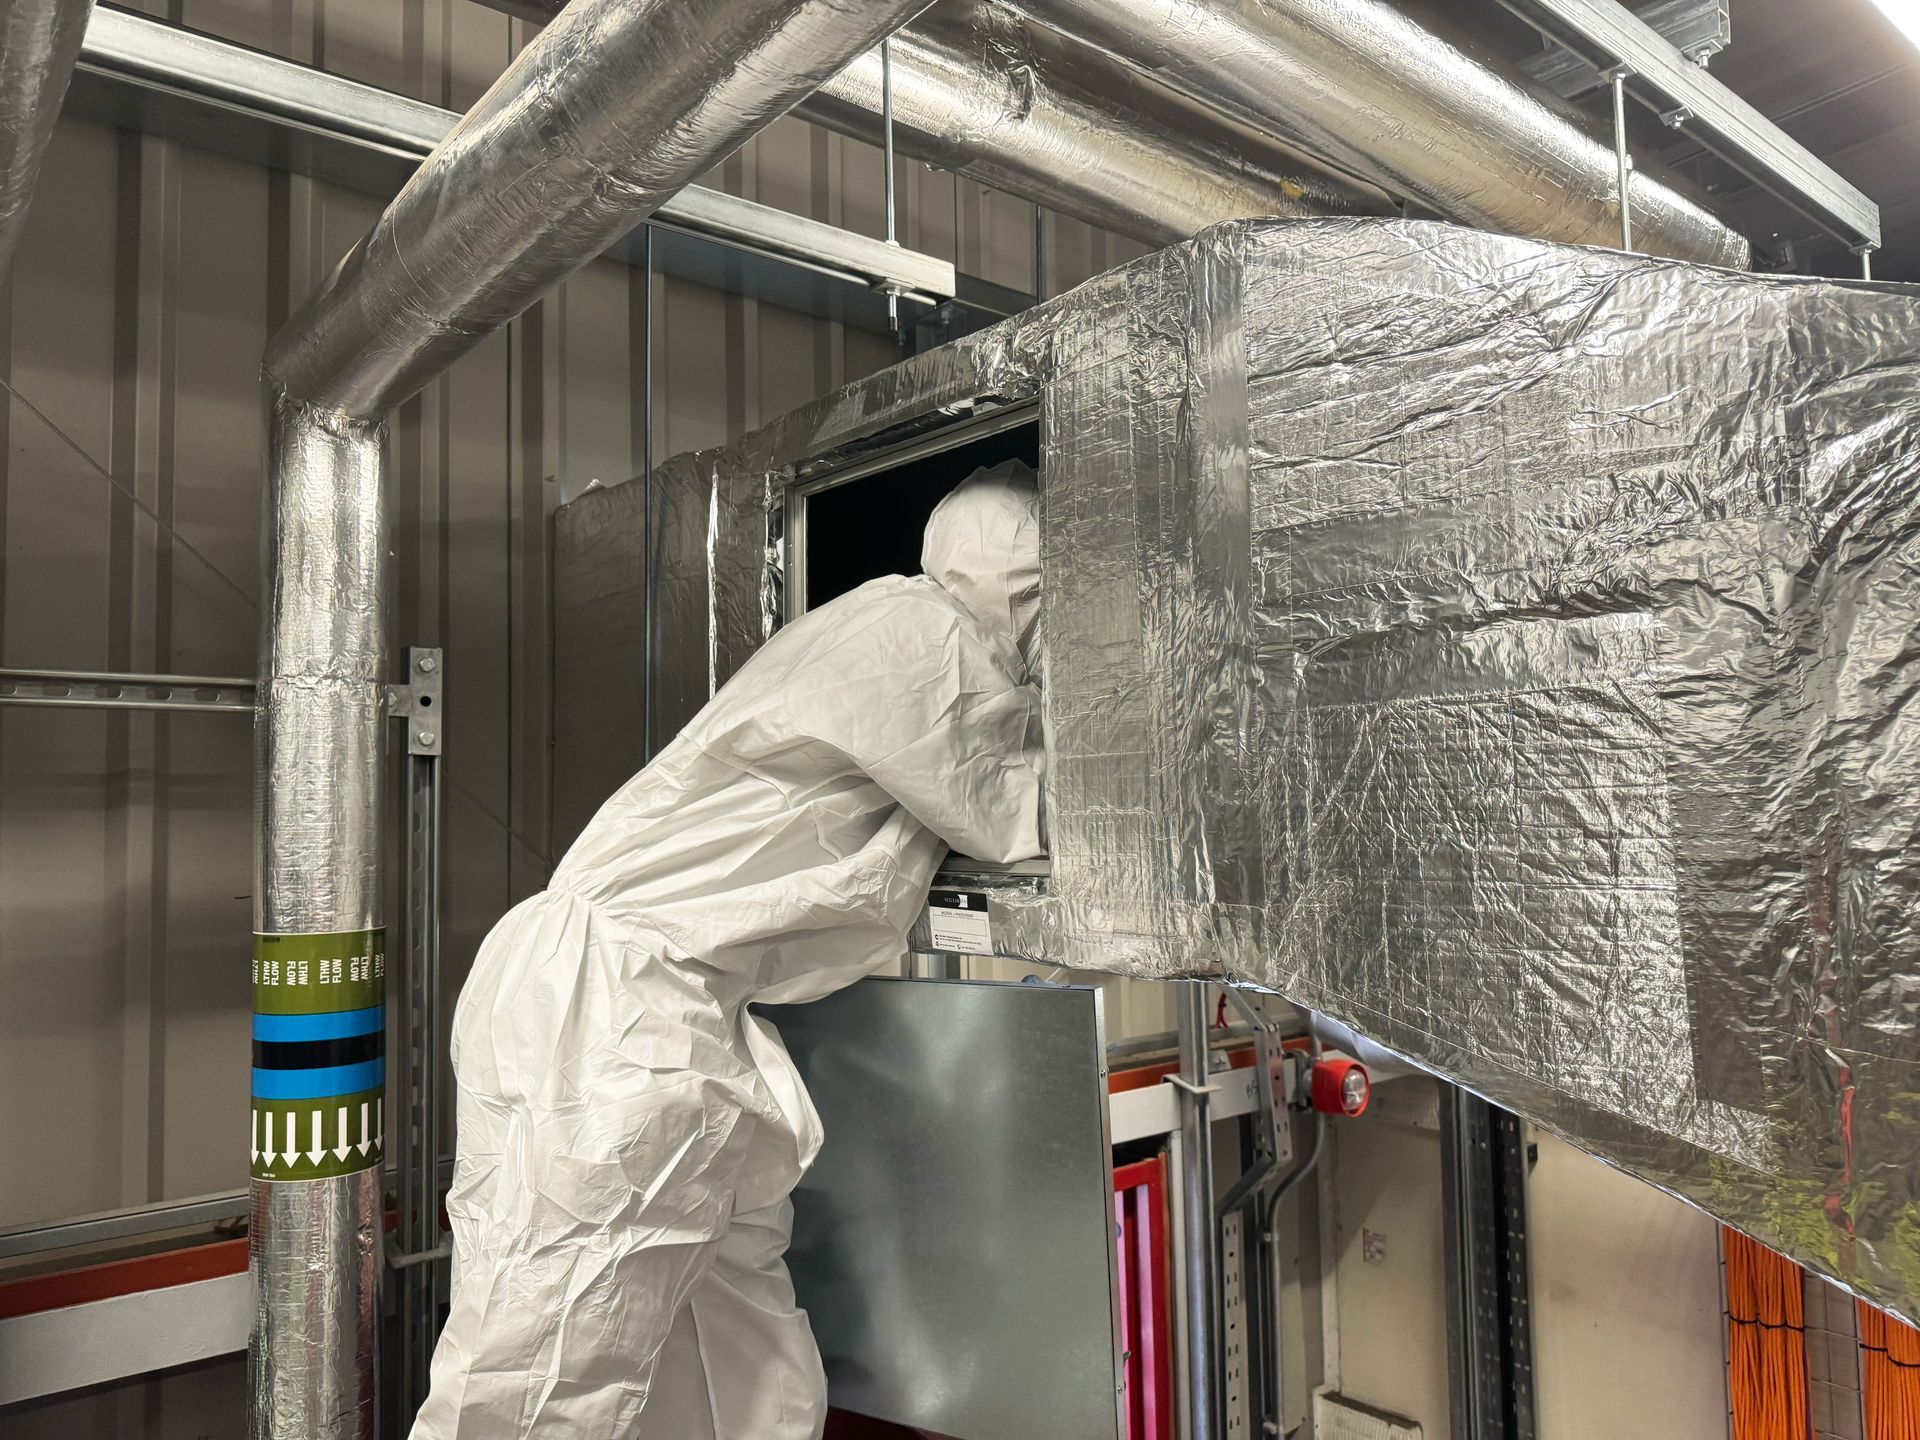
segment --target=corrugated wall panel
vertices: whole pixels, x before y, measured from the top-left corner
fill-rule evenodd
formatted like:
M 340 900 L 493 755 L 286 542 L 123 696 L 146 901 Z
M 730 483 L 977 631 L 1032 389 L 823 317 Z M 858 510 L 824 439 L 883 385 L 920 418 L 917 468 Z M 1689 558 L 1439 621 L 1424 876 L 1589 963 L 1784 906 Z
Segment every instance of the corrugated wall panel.
M 61 125 L 11 286 L 0 298 L 0 374 L 15 393 L 0 404 L 0 665 L 249 675 L 254 667 L 264 422 L 257 366 L 268 335 L 373 220 L 378 200 L 89 123 Z M 252 746 L 243 718 L 0 708 L 0 1090 L 0 1153 L 28 1162 L 0 1165 L 0 1227 L 243 1185 Z M 475 949 L 500 912 L 543 883 L 551 862 L 549 520 L 555 505 L 592 482 L 620 482 L 643 467 L 642 366 L 648 320 L 654 333 L 654 458 L 720 442 L 895 358 L 891 339 L 670 278 L 599 261 L 396 413 L 392 426 L 395 643 L 447 647 L 446 997 L 449 1010 Z M 528 32 L 470 0 L 147 0 L 146 12 L 456 109 L 472 103 Z M 787 119 L 713 171 L 707 183 L 872 235 L 884 233 L 879 150 Z M 1032 284 L 1033 207 L 905 161 L 898 168 L 902 241 L 1014 290 Z M 213 1397 L 174 1381 L 8 1414 L 8 1432 L 182 1435 L 233 1402 L 229 1364 Z M 1047 269 L 1056 289 L 1101 263 L 1085 238 L 1056 224 Z M 1136 252 L 1115 242 L 1106 264 Z
M 128 1009 L 119 966 L 108 961 L 124 944 L 117 911 L 125 894 L 108 803 L 116 760 L 108 717 L 13 710 L 0 719 L 0 1027 L 0 1086 L 16 1100 L 0 1112 L 0 1148 L 10 1155 L 60 1157 L 61 1164 L 9 1164 L 0 1170 L 0 1215 L 32 1218 L 113 1206 L 123 1200 L 122 1027 Z M 113 395 L 116 375 L 116 224 L 120 148 L 110 131 L 62 132 L 47 158 L 37 222 L 24 237 L 12 287 L 7 373 L 10 389 L 35 401 L 39 416 L 10 395 L 3 481 L 7 488 L 1 641 L 8 664 L 105 668 L 114 616 L 113 532 L 128 528 L 99 469 L 114 459 Z
M 5 311 L 0 361 L 21 396 L 7 406 L 0 664 L 251 674 L 255 641 L 263 419 L 257 363 L 268 333 L 374 219 L 375 199 L 94 125 L 63 124 Z M 556 503 L 591 483 L 620 481 L 641 468 L 640 368 L 649 307 L 655 336 L 655 457 L 717 443 L 895 358 L 892 340 L 671 278 L 600 261 L 397 413 L 393 422 L 395 642 L 447 647 L 448 999 L 492 920 L 542 881 L 550 863 L 547 522 Z M 239 1186 L 244 1098 L 250 758 L 244 723 L 229 718 L 6 710 L 0 724 L 0 1082 L 33 1100 L 6 1127 L 29 1154 L 57 1150 L 72 1162 L 0 1172 L 0 1225 Z M 367 16 L 364 6 L 330 6 L 319 46 L 313 7 L 199 3 L 184 5 L 189 23 L 331 65 L 430 98 L 480 87 L 506 55 L 499 17 L 458 0 Z M 787 120 L 709 177 L 727 189 L 878 234 L 882 228 L 880 157 L 876 149 Z M 1030 282 L 1032 208 L 912 164 L 901 165 L 902 237 L 1010 287 Z M 1076 263 L 1067 230 L 1057 267 Z

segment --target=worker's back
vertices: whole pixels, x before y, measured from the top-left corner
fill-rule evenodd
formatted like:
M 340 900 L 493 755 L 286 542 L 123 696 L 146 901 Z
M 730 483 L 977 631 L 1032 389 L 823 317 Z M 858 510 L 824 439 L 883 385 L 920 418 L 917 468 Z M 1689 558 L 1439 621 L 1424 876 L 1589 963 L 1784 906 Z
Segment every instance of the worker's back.
M 588 901 L 607 921 L 649 932 L 709 969 L 726 999 L 800 1000 L 828 993 L 897 956 L 940 854 L 949 845 L 982 859 L 1012 859 L 1038 854 L 1039 719 L 1034 691 L 1016 679 L 1023 662 L 1008 640 L 993 635 L 930 578 L 885 577 L 824 605 L 777 633 L 659 757 L 611 797 L 562 861 L 551 885 Z

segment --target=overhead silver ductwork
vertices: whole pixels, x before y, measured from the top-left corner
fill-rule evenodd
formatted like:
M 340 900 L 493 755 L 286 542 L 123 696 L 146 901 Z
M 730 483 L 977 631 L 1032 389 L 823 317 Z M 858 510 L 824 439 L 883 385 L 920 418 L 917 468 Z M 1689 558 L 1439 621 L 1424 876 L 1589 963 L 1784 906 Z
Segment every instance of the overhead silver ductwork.
M 896 151 L 911 159 L 957 173 L 1019 198 L 1148 243 L 1174 243 L 1217 221 L 1239 218 L 1391 213 L 1392 198 L 1140 75 L 1104 52 L 1072 41 L 987 0 L 944 0 L 897 34 L 889 45 Z M 877 50 L 864 55 L 794 109 L 799 117 L 876 145 L 883 137 L 883 63 Z M 566 0 L 484 0 L 504 12 L 538 23 L 564 10 Z
M 938 5 L 890 43 L 896 148 L 902 153 L 1104 228 L 1156 244 L 1175 243 L 1211 223 L 1231 219 L 1391 212 L 1391 199 L 1134 73 L 1100 52 L 1025 22 L 1002 6 L 966 1 Z M 879 140 L 883 96 L 882 59 L 869 53 L 797 108 L 796 114 L 864 140 Z
M 1157 80 L 1448 218 L 1495 231 L 1574 243 L 1618 245 L 1620 238 L 1616 155 L 1526 90 L 1463 53 L 1381 0 L 1010 0 L 1016 10 L 1123 59 Z M 1636 249 L 1668 257 L 1744 268 L 1751 262 L 1748 242 L 1709 213 L 1657 179 L 1635 172 L 1627 188 Z
M 892 47 L 897 150 L 1087 221 L 1157 243 L 1183 237 L 1216 220 L 1249 216 L 1382 212 L 1390 195 L 1479 228 L 1570 242 L 1618 246 L 1621 236 L 1617 155 L 1550 104 L 1380 0 L 945 0 L 901 33 Z M 1627 188 L 1636 250 L 1744 269 L 1751 261 L 1746 240 L 1668 184 L 1635 172 Z M 880 138 L 881 63 L 871 54 L 795 110 L 805 118 L 870 141 Z M 500 10 L 537 22 L 561 13 L 567 0 L 484 0 Z
M 375 1434 L 375 1332 L 381 1228 L 379 1023 L 384 1000 L 382 765 L 387 639 L 385 412 L 608 247 L 663 201 L 925 6 L 918 0 L 580 0 L 529 46 L 417 172 L 371 230 L 269 346 L 265 366 L 272 402 L 256 763 L 255 1049 L 296 1041 L 277 1068 L 255 1068 L 252 1261 L 259 1303 L 251 1351 L 251 1433 L 260 1440 L 368 1440 Z
M 0 11 L 0 280 L 6 276 L 25 221 L 44 154 L 52 136 L 93 5 L 92 0 L 9 0 Z
M 972 878 L 1000 954 L 1155 979 L 1194 974 L 1276 990 L 1708 1211 L 1875 1301 L 1918 1319 L 1920 1023 L 1908 980 L 1920 970 L 1920 566 L 1920 294 L 1911 287 L 1761 276 L 1412 221 L 1330 220 L 1231 224 L 1113 270 L 1011 319 L 843 387 L 723 447 L 668 459 L 653 478 L 673 499 L 663 527 L 639 484 L 589 491 L 556 519 L 556 593 L 576 600 L 556 704 L 586 734 L 631 726 L 603 677 L 647 664 L 683 714 L 736 672 L 780 622 L 785 586 L 805 579 L 805 543 L 767 537 L 813 479 L 970 416 L 1040 414 L 1050 876 Z M 634 620 L 647 602 L 678 619 L 662 644 Z

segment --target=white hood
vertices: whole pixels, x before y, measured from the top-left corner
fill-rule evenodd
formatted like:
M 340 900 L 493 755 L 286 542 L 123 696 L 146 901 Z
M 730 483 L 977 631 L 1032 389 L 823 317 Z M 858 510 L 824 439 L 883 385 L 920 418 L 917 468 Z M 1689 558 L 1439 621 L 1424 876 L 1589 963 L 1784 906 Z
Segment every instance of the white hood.
M 975 471 L 940 502 L 929 519 L 923 539 L 922 566 L 925 573 L 956 598 L 993 634 L 1012 642 L 1032 668 L 1037 659 L 1040 606 L 1039 496 L 1034 470 L 1019 459 Z

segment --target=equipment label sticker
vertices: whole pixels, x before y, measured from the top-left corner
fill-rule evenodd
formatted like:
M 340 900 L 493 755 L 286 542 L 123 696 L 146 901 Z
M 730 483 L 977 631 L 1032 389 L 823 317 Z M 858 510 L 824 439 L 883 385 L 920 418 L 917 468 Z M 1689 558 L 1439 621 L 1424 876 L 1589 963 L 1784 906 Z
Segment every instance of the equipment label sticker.
M 963 954 L 987 956 L 994 954 L 987 898 L 984 894 L 956 890 L 936 889 L 930 892 L 927 912 L 931 943 L 935 949 Z

